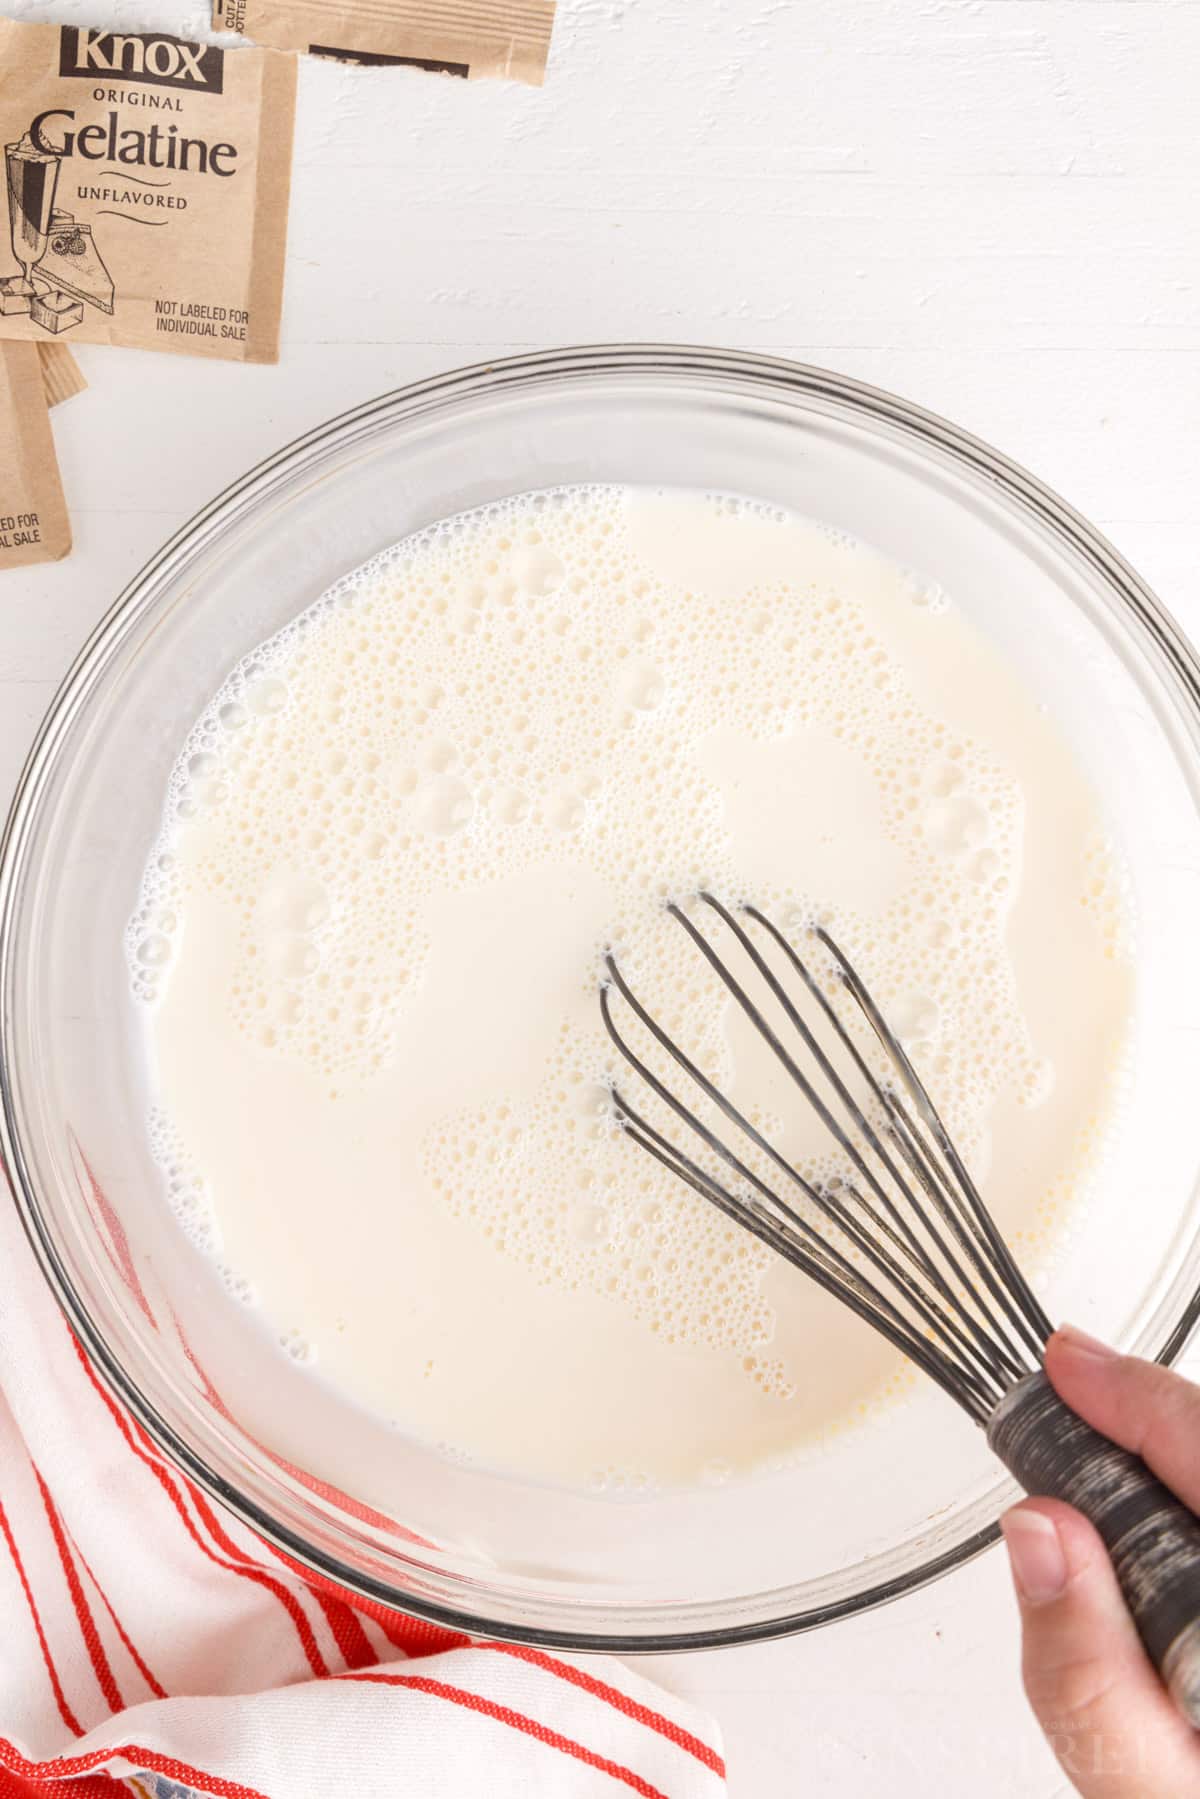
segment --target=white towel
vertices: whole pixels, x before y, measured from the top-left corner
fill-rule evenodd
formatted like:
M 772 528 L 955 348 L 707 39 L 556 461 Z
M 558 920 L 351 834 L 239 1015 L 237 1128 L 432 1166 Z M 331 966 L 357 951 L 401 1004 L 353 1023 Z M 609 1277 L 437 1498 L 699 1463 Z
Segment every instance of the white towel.
M 82 1799 L 122 1790 L 163 1799 L 196 1793 L 230 1799 L 569 1799 L 720 1799 L 725 1782 L 714 1722 L 608 1658 L 569 1659 L 532 1649 L 476 1642 L 356 1600 L 299 1573 L 168 1464 L 96 1376 L 56 1307 L 28 1246 L 0 1174 L 0 1797 L 25 1793 Z

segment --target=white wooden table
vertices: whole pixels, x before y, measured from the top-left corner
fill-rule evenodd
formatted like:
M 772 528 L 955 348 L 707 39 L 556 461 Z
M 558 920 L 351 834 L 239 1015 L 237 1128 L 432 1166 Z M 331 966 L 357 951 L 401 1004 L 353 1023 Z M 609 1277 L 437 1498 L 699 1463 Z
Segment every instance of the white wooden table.
M 925 402 L 1027 463 L 1104 528 L 1200 637 L 1200 310 L 1197 0 L 587 0 L 562 0 L 549 78 L 542 91 L 310 62 L 301 73 L 282 362 L 260 369 L 85 347 L 79 354 L 92 388 L 54 418 L 77 549 L 64 564 L 0 576 L 0 797 L 6 797 L 34 729 L 76 645 L 158 542 L 241 470 L 324 417 L 412 378 L 514 349 L 591 340 L 667 339 L 753 347 L 830 365 Z M 874 1615 L 787 1643 L 649 1663 L 646 1670 L 715 1710 L 726 1732 L 734 1799 L 922 1794 L 1039 1799 L 1067 1791 L 1023 1710 L 1006 1568 L 995 1552 L 949 1580 Z M 200 17 L 192 0 L 15 0 L 20 16 L 189 32 Z

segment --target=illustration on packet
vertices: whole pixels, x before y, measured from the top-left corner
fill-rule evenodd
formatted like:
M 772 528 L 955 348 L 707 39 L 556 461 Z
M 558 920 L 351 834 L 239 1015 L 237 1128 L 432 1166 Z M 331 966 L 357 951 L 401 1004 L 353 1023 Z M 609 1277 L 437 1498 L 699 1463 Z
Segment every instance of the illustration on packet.
M 56 334 L 82 321 L 85 302 L 111 314 L 114 306 L 114 285 L 93 239 L 92 225 L 77 221 L 72 213 L 54 206 L 62 157 L 44 142 L 35 142 L 32 128 L 17 142 L 4 146 L 12 253 L 21 266 L 21 273 L 0 278 L 0 315 L 28 314 L 44 330 Z

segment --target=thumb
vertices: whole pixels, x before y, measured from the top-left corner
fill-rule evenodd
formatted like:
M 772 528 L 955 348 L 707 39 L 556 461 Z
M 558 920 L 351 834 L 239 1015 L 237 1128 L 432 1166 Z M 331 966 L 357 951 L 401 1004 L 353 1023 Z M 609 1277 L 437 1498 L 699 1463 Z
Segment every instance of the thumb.
M 1086 1519 L 1061 1502 L 1040 1499 L 1021 1503 L 1002 1522 L 1022 1618 L 1024 1684 L 1028 1699 L 1065 1774 L 1087 1799 L 1183 1799 L 1200 1791 L 1200 1747 L 1195 1733 L 1175 1710 L 1144 1651 L 1098 1533 Z

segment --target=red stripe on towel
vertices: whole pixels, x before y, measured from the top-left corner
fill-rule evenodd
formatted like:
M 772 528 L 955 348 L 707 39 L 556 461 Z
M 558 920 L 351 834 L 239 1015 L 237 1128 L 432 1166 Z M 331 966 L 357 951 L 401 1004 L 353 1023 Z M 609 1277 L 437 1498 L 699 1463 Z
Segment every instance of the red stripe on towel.
M 668 1799 L 665 1795 L 633 1770 L 595 1752 L 525 1715 L 476 1693 L 419 1675 L 370 1673 L 361 1673 L 340 1677 L 357 1682 L 383 1684 L 410 1688 L 437 1697 L 504 1724 L 609 1776 L 626 1785 L 643 1799 Z
M 36 1466 L 31 1463 L 71 1598 L 78 1624 L 101 1691 L 111 1713 L 124 1709 L 124 1702 L 98 1631 L 94 1616 L 84 1593 L 56 1505 L 44 1480 Z
M 82 1727 L 67 1702 L 49 1647 L 35 1600 L 3 1504 L 0 1502 L 0 1532 L 6 1541 L 25 1595 L 58 1709 L 65 1725 L 76 1737 L 83 1734 Z

